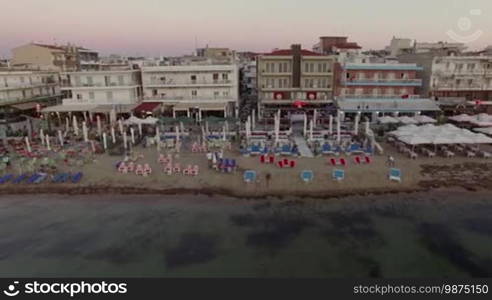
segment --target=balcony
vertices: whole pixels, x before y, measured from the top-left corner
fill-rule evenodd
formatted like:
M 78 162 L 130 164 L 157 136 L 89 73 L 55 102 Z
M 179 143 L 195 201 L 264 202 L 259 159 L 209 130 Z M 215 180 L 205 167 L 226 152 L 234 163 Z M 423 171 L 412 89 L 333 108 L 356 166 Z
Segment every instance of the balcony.
M 66 89 L 88 89 L 99 88 L 103 89 L 112 88 L 128 88 L 135 87 L 138 85 L 136 82 L 130 83 L 126 82 L 122 84 L 114 82 L 108 83 L 110 84 L 94 83 L 85 83 L 73 84 L 69 82 L 62 82 L 61 87 L 61 88 Z
M 409 96 L 405 98 L 401 95 L 383 95 L 365 94 L 367 95 L 361 94 L 347 94 L 345 95 L 340 96 L 337 98 L 341 100 L 354 99 L 400 99 L 398 98 L 404 99 L 418 99 L 422 97 L 419 95 L 407 95 Z
M 422 79 L 353 79 L 351 80 L 347 80 L 341 81 L 341 84 L 347 86 L 409 86 L 418 87 L 422 86 Z
M 171 80 L 163 81 L 165 80 L 152 80 L 144 83 L 144 85 L 148 87 L 185 87 L 208 86 L 213 87 L 228 86 L 232 86 L 232 80 L 194 80 L 179 82 Z
M 59 83 L 55 82 L 51 82 L 43 83 L 38 82 L 38 83 L 18 84 L 14 84 L 0 85 L 0 90 L 8 90 L 27 89 L 44 87 L 50 87 Z
M 443 91 L 477 91 L 488 90 L 492 90 L 492 86 L 486 85 L 475 84 L 469 85 L 462 85 L 448 84 L 444 84 L 442 85 L 434 86 L 433 88 L 434 90 Z
M 148 101 L 156 101 L 169 102 L 170 104 L 180 102 L 197 102 L 201 101 L 208 102 L 234 102 L 238 101 L 231 96 L 223 96 L 209 97 L 191 96 L 187 97 L 183 96 L 176 96 L 174 97 L 170 96 L 156 95 L 154 96 L 147 96 L 143 97 L 143 100 Z

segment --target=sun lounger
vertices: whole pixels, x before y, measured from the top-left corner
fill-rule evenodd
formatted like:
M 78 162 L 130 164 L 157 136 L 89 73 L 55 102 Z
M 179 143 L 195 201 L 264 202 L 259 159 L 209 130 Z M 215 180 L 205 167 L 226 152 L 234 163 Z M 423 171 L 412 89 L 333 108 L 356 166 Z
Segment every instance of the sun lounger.
M 42 176 L 38 173 L 36 173 L 34 174 L 28 178 L 25 182 L 28 184 L 32 184 L 40 177 Z
M 39 173 L 40 176 L 32 183 L 37 184 L 39 184 L 43 182 L 47 177 L 48 175 L 45 173 Z
M 476 153 L 472 151 L 467 151 L 466 155 L 468 159 L 469 158 L 474 158 L 476 157 Z
M 486 159 L 492 158 L 492 154 L 490 153 L 485 151 L 481 151 L 480 154 L 483 158 L 488 158 Z
M 0 184 L 4 184 L 7 183 L 14 178 L 14 175 L 12 174 L 8 174 L 0 178 Z
M 401 179 L 401 173 L 400 169 L 392 168 L 391 167 L 389 174 L 389 178 L 391 181 L 395 181 L 399 182 L 403 181 Z
M 166 165 L 164 169 L 164 173 L 168 175 L 172 175 L 173 171 L 172 164 L 167 164 L 169 165 Z
M 335 180 L 340 181 L 344 180 L 345 176 L 345 171 L 343 170 L 338 169 L 334 169 L 332 172 L 332 178 Z
M 305 182 L 311 182 L 314 178 L 314 174 L 312 170 L 303 170 L 300 175 L 301 179 Z
M 356 156 L 355 158 L 354 156 L 354 161 L 355 163 L 360 165 L 362 162 L 360 156 Z
M 179 163 L 175 163 L 174 167 L 173 168 L 173 173 L 177 174 L 181 173 L 181 167 Z
M 144 174 L 148 175 L 152 174 L 152 169 L 148 163 L 144 164 L 143 168 Z
M 340 165 L 345 166 L 343 167 L 347 166 L 347 163 L 345 159 L 344 158 L 340 158 Z
M 198 176 L 199 172 L 199 167 L 198 165 L 194 165 L 193 169 L 192 167 L 190 171 L 190 175 L 194 176 Z
M 292 160 L 290 162 L 290 166 L 291 168 L 295 168 L 296 166 L 296 161 Z
M 135 172 L 136 175 L 143 175 L 144 173 L 143 166 L 140 164 L 139 163 L 136 167 Z
M 244 171 L 243 178 L 246 183 L 251 183 L 256 181 L 256 177 L 257 177 L 256 171 L 250 170 Z
M 334 158 L 330 158 L 329 161 L 332 166 L 336 166 L 337 164 L 336 160 Z
M 72 176 L 71 177 L 71 182 L 75 184 L 79 183 L 81 180 L 83 176 L 83 173 L 81 172 L 79 172 L 77 173 Z
M 12 183 L 15 184 L 19 184 L 26 180 L 27 178 L 28 180 L 28 175 L 26 174 L 22 174 L 12 180 Z

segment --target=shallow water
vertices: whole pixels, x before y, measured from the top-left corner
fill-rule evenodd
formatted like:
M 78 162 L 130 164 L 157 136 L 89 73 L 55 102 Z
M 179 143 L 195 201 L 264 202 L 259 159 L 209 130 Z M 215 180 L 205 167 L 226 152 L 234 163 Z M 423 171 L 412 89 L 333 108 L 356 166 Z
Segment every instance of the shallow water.
M 143 196 L 123 195 L 85 196 L 42 195 L 0 196 L 0 276 L 93 276 L 194 277 L 411 277 L 421 276 L 442 277 L 491 277 L 492 271 L 492 192 L 436 191 L 435 192 L 378 196 L 358 196 L 323 200 L 295 199 L 276 199 L 254 200 L 201 196 Z

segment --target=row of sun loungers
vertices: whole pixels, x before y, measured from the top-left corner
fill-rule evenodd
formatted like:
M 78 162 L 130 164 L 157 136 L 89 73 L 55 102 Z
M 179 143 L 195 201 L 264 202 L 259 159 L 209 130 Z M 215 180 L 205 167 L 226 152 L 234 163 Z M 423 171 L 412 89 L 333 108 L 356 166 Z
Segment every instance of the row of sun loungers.
M 325 155 L 334 155 L 338 156 L 343 153 L 347 155 L 357 154 L 361 154 L 372 155 L 373 151 L 374 150 L 370 147 L 365 148 L 365 149 L 358 144 L 352 144 L 348 146 L 348 147 L 344 149 L 340 146 L 333 146 L 327 143 L 325 143 L 322 147 L 322 154 Z
M 49 176 L 45 173 L 35 173 L 30 175 L 28 174 L 23 174 L 16 176 L 12 174 L 7 174 L 0 178 L 0 184 L 8 184 L 6 183 L 19 184 L 25 183 L 28 184 L 39 184 L 46 181 Z M 74 174 L 66 173 L 59 173 L 52 177 L 51 182 L 54 183 L 68 183 L 70 182 L 76 184 L 82 180 L 83 176 L 83 172 L 79 172 Z

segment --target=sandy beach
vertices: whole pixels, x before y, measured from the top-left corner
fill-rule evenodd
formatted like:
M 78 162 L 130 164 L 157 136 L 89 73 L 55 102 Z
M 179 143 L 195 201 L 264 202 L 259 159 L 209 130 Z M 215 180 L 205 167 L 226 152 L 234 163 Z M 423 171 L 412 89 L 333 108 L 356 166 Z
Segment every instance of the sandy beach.
M 60 166 L 60 171 L 73 172 L 84 171 L 84 177 L 80 184 L 55 184 L 47 182 L 39 185 L 22 185 L 4 184 L 0 190 L 2 194 L 56 193 L 71 194 L 186 194 L 194 193 L 222 195 L 239 197 L 294 196 L 324 197 L 333 196 L 345 196 L 359 194 L 378 194 L 422 191 L 434 188 L 460 186 L 470 190 L 488 189 L 492 188 L 492 163 L 485 159 L 458 157 L 452 159 L 440 158 L 420 158 L 413 160 L 401 155 L 391 145 L 383 145 L 385 149 L 385 156 L 375 156 L 370 165 L 356 165 L 350 156 L 346 157 L 349 164 L 345 169 L 345 180 L 340 182 L 332 180 L 331 175 L 333 168 L 328 162 L 328 157 L 304 158 L 295 158 L 298 167 L 291 169 L 281 169 L 274 165 L 261 164 L 258 157 L 242 157 L 236 149 L 224 152 L 224 157 L 237 159 L 239 170 L 232 174 L 219 173 L 209 168 L 205 153 L 179 153 L 179 158 L 174 160 L 184 166 L 190 164 L 200 166 L 200 174 L 195 177 L 179 175 L 164 175 L 162 166 L 157 161 L 157 149 L 137 147 L 135 151 L 144 155 L 137 163 L 149 163 L 153 170 L 153 174 L 147 178 L 133 174 L 121 174 L 116 171 L 115 164 L 123 158 L 116 156 L 111 156 L 104 154 L 95 156 L 95 161 L 80 168 Z M 387 154 L 395 157 L 396 167 L 402 170 L 403 178 L 401 183 L 392 182 L 388 180 L 389 167 L 387 163 Z M 243 171 L 249 169 L 258 171 L 258 182 L 245 184 L 242 177 Z M 314 170 L 314 180 L 308 184 L 301 181 L 300 176 L 301 170 Z M 266 173 L 271 173 L 272 178 L 268 184 L 265 178 Z

